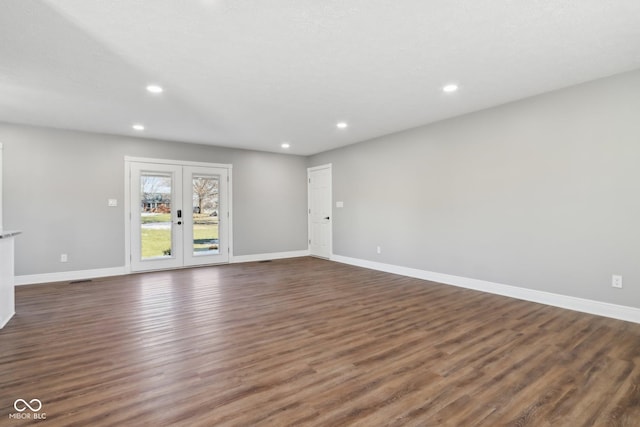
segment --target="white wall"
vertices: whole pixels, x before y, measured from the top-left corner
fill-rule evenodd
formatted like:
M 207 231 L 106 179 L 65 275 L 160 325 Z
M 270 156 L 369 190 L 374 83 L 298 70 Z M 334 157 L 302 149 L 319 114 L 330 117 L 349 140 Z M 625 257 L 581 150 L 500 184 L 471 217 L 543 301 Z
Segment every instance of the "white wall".
M 333 240 L 334 253 L 341 256 L 469 278 L 640 308 L 640 119 L 640 71 L 635 71 L 335 150 L 310 157 L 309 166 L 333 163 L 333 201 L 344 201 L 344 208 L 333 210 L 334 235 Z M 624 289 L 612 289 L 611 274 L 623 275 Z M 382 254 L 375 253 L 377 245 L 382 246 Z M 464 97 L 464 90 L 455 96 Z
M 237 256 L 307 250 L 306 195 L 306 160 L 302 157 L 155 140 L 105 135 L 4 124 L 0 124 L 0 140 L 4 142 L 5 170 L 5 229 L 17 229 L 24 232 L 16 240 L 16 275 L 32 275 L 113 268 L 124 266 L 124 156 L 130 156 L 233 164 L 233 254 Z M 118 208 L 107 207 L 108 198 L 118 199 Z M 69 263 L 59 263 L 60 253 L 68 253 Z

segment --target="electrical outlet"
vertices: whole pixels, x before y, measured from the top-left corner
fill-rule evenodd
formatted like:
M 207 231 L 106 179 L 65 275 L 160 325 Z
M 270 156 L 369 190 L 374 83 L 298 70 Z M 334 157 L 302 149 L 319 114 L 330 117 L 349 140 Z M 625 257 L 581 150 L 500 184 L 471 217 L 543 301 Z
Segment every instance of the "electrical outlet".
M 620 275 L 612 275 L 612 282 L 611 286 L 615 288 L 622 288 L 622 276 Z
M 381 246 L 377 246 L 377 253 L 380 254 L 381 252 Z
M 61 254 L 60 257 L 60 262 L 64 263 L 67 262 L 68 262 L 68 258 L 67 254 Z

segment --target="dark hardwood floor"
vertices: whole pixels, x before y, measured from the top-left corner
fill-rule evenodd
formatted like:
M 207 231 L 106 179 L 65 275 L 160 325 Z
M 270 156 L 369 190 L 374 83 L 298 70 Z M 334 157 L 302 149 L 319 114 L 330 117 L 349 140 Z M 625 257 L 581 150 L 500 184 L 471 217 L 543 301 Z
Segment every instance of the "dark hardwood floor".
M 34 419 L 15 420 L 15 399 L 40 399 L 45 420 L 37 421 L 41 426 L 223 426 L 228 425 L 357 426 L 640 426 L 640 325 L 310 258 L 301 258 L 263 263 L 238 264 L 100 279 L 85 283 L 26 286 L 17 288 L 17 314 L 0 333 L 0 426 L 30 425 Z

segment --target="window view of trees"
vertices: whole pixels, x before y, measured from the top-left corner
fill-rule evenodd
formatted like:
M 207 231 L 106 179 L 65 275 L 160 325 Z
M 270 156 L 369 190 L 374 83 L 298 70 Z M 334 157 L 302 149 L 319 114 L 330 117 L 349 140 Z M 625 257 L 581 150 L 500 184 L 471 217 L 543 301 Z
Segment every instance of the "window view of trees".
M 218 212 L 219 206 L 219 177 L 194 177 L 192 181 L 193 193 L 193 233 L 194 237 L 193 246 L 193 251 L 194 255 L 215 254 L 219 252 L 219 234 L 218 236 L 219 224 Z
M 216 179 L 204 177 L 200 177 L 193 179 L 193 189 L 194 209 L 194 213 L 198 213 L 198 214 L 207 212 L 212 213 L 217 210 L 218 194 L 219 189 L 218 188 L 219 181 Z
M 142 258 L 149 258 L 171 256 L 172 252 L 172 180 L 169 176 L 147 175 L 141 175 L 141 184 L 140 218 L 141 222 L 141 246 Z M 219 205 L 219 177 L 204 176 L 192 178 L 192 219 L 193 245 L 191 249 L 195 255 L 219 254 L 219 237 L 218 233 L 219 223 L 218 213 Z M 183 219 L 189 214 L 189 206 L 184 206 L 183 211 Z M 185 221 L 184 225 L 189 224 Z

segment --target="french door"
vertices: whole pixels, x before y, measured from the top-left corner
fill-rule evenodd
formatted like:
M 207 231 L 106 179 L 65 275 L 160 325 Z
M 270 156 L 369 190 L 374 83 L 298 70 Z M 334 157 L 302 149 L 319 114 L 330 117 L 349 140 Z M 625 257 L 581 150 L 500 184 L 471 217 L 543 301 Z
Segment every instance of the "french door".
M 223 167 L 193 166 L 189 165 L 136 162 L 129 162 L 130 190 L 130 263 L 132 272 L 175 268 L 207 264 L 225 263 L 229 261 L 229 168 Z

